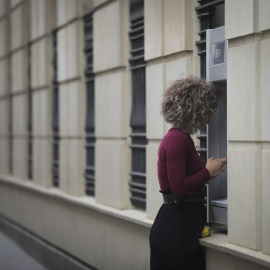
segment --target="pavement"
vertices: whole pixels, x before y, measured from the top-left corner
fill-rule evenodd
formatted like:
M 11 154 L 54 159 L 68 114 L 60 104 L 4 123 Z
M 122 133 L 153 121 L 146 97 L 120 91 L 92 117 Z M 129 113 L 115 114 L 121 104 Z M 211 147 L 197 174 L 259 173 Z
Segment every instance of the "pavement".
M 49 270 L 43 266 L 33 258 L 29 255 L 22 249 L 12 240 L 6 235 L 1 231 L 0 232 L 0 270 Z

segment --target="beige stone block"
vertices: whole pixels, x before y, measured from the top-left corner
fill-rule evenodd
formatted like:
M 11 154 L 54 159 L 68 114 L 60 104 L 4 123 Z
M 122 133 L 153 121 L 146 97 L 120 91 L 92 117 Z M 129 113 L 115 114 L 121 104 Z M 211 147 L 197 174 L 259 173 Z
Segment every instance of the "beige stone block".
M 29 2 L 31 14 L 30 12 L 30 39 L 32 40 L 37 38 L 49 32 L 49 22 L 51 14 L 47 11 L 51 6 L 50 7 L 51 1 L 49 0 L 30 0 Z
M 60 136 L 68 136 L 69 132 L 69 125 L 68 120 L 69 122 L 69 116 L 68 118 L 69 112 L 68 104 L 69 98 L 68 100 L 69 89 L 68 84 L 62 84 L 60 85 L 59 86 L 59 132 Z
M 27 123 L 28 125 L 27 116 L 28 112 L 27 107 L 27 102 L 26 95 L 22 94 L 23 95 L 19 95 L 13 96 L 12 101 L 12 129 L 13 135 L 18 136 L 25 136 L 27 133 Z
M 270 45 L 270 39 L 266 39 L 268 40 L 262 40 L 261 43 L 261 137 L 262 141 L 270 141 L 270 126 L 269 122 L 270 108 L 269 103 L 270 105 L 270 94 L 269 90 L 270 80 L 268 72 L 267 72 L 270 68 L 270 53 L 269 49 Z
M 251 34 L 255 32 L 254 23 L 255 25 L 255 11 L 256 13 L 255 6 L 255 1 L 257 0 L 240 0 L 236 1 L 232 0 L 228 0 L 227 2 L 226 0 L 225 11 L 225 19 L 226 23 L 225 34 L 226 39 L 236 38 L 237 37 L 246 35 Z
M 91 11 L 92 9 L 93 11 L 94 4 L 94 0 L 89 0 L 91 1 L 87 0 L 82 0 L 82 8 L 83 14 L 85 14 Z
M 163 13 L 163 1 L 161 0 L 147 0 L 149 1 L 145 1 L 145 60 L 149 60 L 154 58 L 161 57 L 163 54 L 163 24 L 162 26 L 163 19 L 162 21 Z
M 49 89 L 41 89 L 43 90 L 34 91 L 32 94 L 32 104 L 33 108 L 32 113 L 32 121 L 33 135 L 36 136 L 49 136 L 51 133 L 51 105 L 50 94 Z
M 0 96 L 3 96 L 7 94 L 8 82 L 8 66 L 7 61 L 6 59 L 2 59 L 1 61 L 0 59 Z
M 193 50 L 194 45 L 193 44 L 193 12 L 194 8 L 193 5 L 193 1 L 187 0 L 168 0 L 164 5 L 164 54 L 166 55 L 186 50 Z
M 31 76 L 30 78 L 31 82 L 30 82 L 32 90 L 38 86 L 38 71 L 39 67 L 38 58 L 38 41 L 37 43 L 33 43 L 30 48 L 31 60 Z
M 147 208 L 146 213 L 147 211 L 147 217 L 151 219 L 155 219 L 156 216 L 159 209 L 163 202 L 162 194 L 158 192 L 160 189 L 157 172 L 157 168 L 158 150 L 160 142 L 154 141 L 148 141 L 147 149 L 146 151 L 147 177 L 147 189 L 146 187 L 147 193 Z
M 166 77 L 165 85 L 165 89 L 172 84 L 175 80 L 180 79 L 180 78 L 191 74 L 192 73 L 191 58 L 187 57 L 184 58 L 174 59 L 170 61 L 165 64 L 165 79 Z
M 261 126 L 260 127 L 261 117 L 261 101 L 259 81 L 260 77 L 259 73 L 260 71 L 259 61 L 260 55 L 260 43 L 254 42 L 231 48 L 228 49 L 228 66 L 227 70 L 228 74 L 227 85 L 227 130 L 228 130 L 227 134 L 228 140 L 253 141 L 260 140 Z
M 69 140 L 65 139 L 61 139 L 59 142 L 59 185 L 59 189 L 64 192 L 68 193 L 69 191 L 69 177 L 68 173 L 69 159 L 68 154 L 69 156 L 69 150 L 68 152 L 69 144 Z
M 67 0 L 66 3 L 66 8 L 67 6 L 66 13 L 66 21 L 69 21 L 77 17 L 81 16 L 82 12 L 82 1 L 80 0 Z
M 1 99 L 0 102 L 0 136 L 8 136 L 9 132 L 9 100 L 7 99 Z
M 130 160 L 128 144 L 126 140 L 96 140 L 95 157 L 95 174 L 96 172 L 95 181 L 95 193 L 97 202 L 103 204 L 120 209 L 125 209 L 128 205 L 128 183 L 130 167 Z
M 11 55 L 11 71 L 12 75 L 11 88 L 12 93 L 14 93 L 28 89 L 27 88 L 27 65 L 26 50 L 22 49 Z
M 0 3 L 0 17 L 1 17 L 6 14 L 7 10 L 8 2 L 5 0 L 1 0 Z
M 26 137 L 24 138 L 13 138 L 12 145 L 12 169 L 13 167 L 12 173 L 14 176 L 20 179 L 26 179 L 28 178 L 27 174 L 28 168 L 27 160 L 28 156 L 27 147 L 27 139 Z
M 105 3 L 111 1 L 109 0 L 93 0 L 93 7 L 95 8 Z
M 33 143 L 33 163 L 32 167 L 33 173 L 33 178 L 34 182 L 45 187 L 48 187 L 52 185 L 52 179 L 51 170 L 52 162 L 51 160 L 52 156 L 52 152 L 51 154 L 52 147 L 51 143 L 49 139 L 42 139 L 34 138 Z
M 10 38 L 10 46 L 11 50 L 14 50 L 24 45 L 28 40 L 28 29 L 27 25 L 28 21 L 27 11 L 27 7 L 26 3 L 21 4 L 23 5 L 19 5 L 16 9 L 11 12 L 10 17 L 10 26 L 11 31 Z
M 128 1 L 115 1 L 110 3 L 102 8 L 97 10 L 94 14 L 93 20 L 94 34 L 94 46 L 95 50 L 94 57 L 94 71 L 98 72 L 117 67 L 122 66 L 126 66 L 127 62 L 129 46 L 128 37 L 127 33 L 129 24 L 128 19 Z
M 149 66 L 147 66 L 146 71 L 146 97 L 147 119 L 146 121 L 147 125 L 147 139 L 162 139 L 164 135 L 164 123 L 163 118 L 160 113 L 161 109 L 161 105 L 162 97 L 164 89 L 164 64 L 162 63 L 160 64 L 156 64 Z
M 269 243 L 270 235 L 270 203 L 269 199 L 270 183 L 269 179 L 270 171 L 270 145 L 269 143 L 265 143 L 263 148 L 262 155 L 262 237 L 262 251 L 267 254 L 270 255 L 270 241 Z
M 0 137 L 0 173 L 3 174 L 8 174 L 9 172 L 9 140 L 8 138 L 4 138 Z
M 261 158 L 261 152 L 259 146 L 254 143 L 234 143 L 230 142 L 231 149 L 228 150 L 228 242 L 248 248 L 256 250 L 261 250 L 262 244 L 262 201 Z
M 67 59 L 67 79 L 69 79 L 83 75 L 82 74 L 82 68 L 84 65 L 84 63 L 82 59 L 83 53 L 83 37 L 82 32 L 83 28 L 82 21 L 77 21 L 67 26 L 66 39 L 67 51 L 67 55 L 65 56 Z
M 67 58 L 68 44 L 66 43 L 67 29 L 65 28 L 61 29 L 57 32 L 57 80 L 61 82 L 67 79 L 67 67 L 68 63 Z
M 85 194 L 84 187 L 85 178 L 84 180 L 85 158 L 85 154 L 84 141 L 80 139 L 70 139 L 72 140 L 68 140 L 68 165 L 66 168 L 68 176 L 68 191 L 70 194 L 79 196 Z
M 58 81 L 63 81 L 81 76 L 82 76 L 83 60 L 83 49 L 82 41 L 83 43 L 82 32 L 83 27 L 81 21 L 76 21 L 64 28 L 58 31 L 58 41 L 57 45 L 58 51 L 57 58 L 58 56 Z
M 7 54 L 8 49 L 8 45 L 9 33 L 7 30 L 7 19 L 2 19 L 0 22 L 0 37 L 1 35 L 0 44 L 0 57 L 1 57 Z
M 56 5 L 57 11 L 56 15 L 57 19 L 57 26 L 59 26 L 65 23 L 66 21 L 66 2 L 68 1 L 64 0 L 57 0 Z
M 12 8 L 19 4 L 23 2 L 22 0 L 11 0 L 9 1 L 10 5 L 10 8 Z
M 59 113 L 60 125 L 60 136 L 80 136 L 84 133 L 85 115 L 85 92 L 80 81 L 74 81 L 60 85 L 59 97 L 60 97 L 59 101 L 60 103 L 59 107 L 60 109 Z
M 31 47 L 31 78 L 31 88 L 34 89 L 34 88 L 48 86 L 50 82 L 49 75 L 49 66 L 50 62 L 49 51 L 49 38 L 44 38 L 34 43 Z
M 71 136 L 80 136 L 84 133 L 85 115 L 85 89 L 82 87 L 82 83 L 79 81 L 74 81 L 69 83 L 68 84 L 68 135 Z
M 127 106 L 128 103 L 127 94 L 128 89 L 126 81 L 126 72 L 120 71 L 118 72 L 113 72 L 113 73 L 96 76 L 95 81 L 95 132 L 97 137 L 116 138 L 122 137 L 126 137 L 128 133 L 128 129 L 129 113 Z
M 61 139 L 60 142 L 60 189 L 65 192 L 70 194 L 79 196 L 84 194 L 84 176 L 83 176 L 85 164 L 85 156 L 84 141 L 80 139 Z
M 57 26 L 60 26 L 68 22 L 73 19 L 82 15 L 82 1 L 80 0 L 57 0 Z
M 270 20 L 269 16 L 268 16 L 270 12 L 270 8 L 269 1 L 267 0 L 260 0 L 259 3 L 258 16 L 259 20 L 258 25 L 258 30 L 260 31 L 264 31 L 270 29 Z

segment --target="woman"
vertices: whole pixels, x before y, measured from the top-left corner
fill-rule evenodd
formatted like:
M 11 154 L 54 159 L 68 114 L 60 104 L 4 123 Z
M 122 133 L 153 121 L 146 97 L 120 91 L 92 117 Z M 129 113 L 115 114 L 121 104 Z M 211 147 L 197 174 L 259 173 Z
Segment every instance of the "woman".
M 204 184 L 215 178 L 221 173 L 225 173 L 226 158 L 222 159 L 211 158 L 205 163 L 198 154 L 190 135 L 205 127 L 205 126 L 213 116 L 213 112 L 217 109 L 219 101 L 219 95 L 213 84 L 202 79 L 194 77 L 188 77 L 176 81 L 165 91 L 162 103 L 162 114 L 166 122 L 172 124 L 172 128 L 168 132 L 163 139 L 159 147 L 157 167 L 158 167 L 158 176 L 160 187 L 160 192 L 163 194 L 164 202 L 159 211 L 150 232 L 151 264 L 151 270 L 190 270 L 201 270 L 205 269 L 204 258 L 199 243 L 199 238 L 205 223 L 204 195 L 203 188 Z

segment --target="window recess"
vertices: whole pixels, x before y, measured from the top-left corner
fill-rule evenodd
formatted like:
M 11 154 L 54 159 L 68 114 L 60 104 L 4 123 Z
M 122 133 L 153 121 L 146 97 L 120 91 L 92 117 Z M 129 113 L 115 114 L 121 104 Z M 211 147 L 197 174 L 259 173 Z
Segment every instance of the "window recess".
M 53 74 L 52 87 L 53 93 L 52 98 L 53 96 L 52 117 L 53 115 L 52 124 L 52 145 L 53 149 L 52 154 L 52 177 L 53 185 L 56 187 L 60 186 L 59 185 L 59 148 L 60 144 L 59 127 L 59 88 L 57 80 L 57 30 L 54 30 L 52 34 L 53 57 L 52 61 L 53 69 Z
M 28 46 L 28 178 L 31 179 L 32 179 L 33 175 L 33 144 L 32 125 L 32 97 L 31 78 L 31 43 L 29 43 Z
M 131 195 L 130 200 L 133 206 L 145 209 L 146 207 L 146 147 L 147 143 L 146 134 L 146 90 L 145 71 L 146 63 L 144 60 L 144 0 L 130 0 L 130 28 L 129 35 L 131 47 L 129 63 L 130 61 L 130 68 L 132 80 L 132 108 L 130 120 L 130 124 L 132 131 L 130 135 L 131 139 L 131 146 L 130 144 L 132 159 L 131 173 L 130 171 L 131 180 L 129 184 Z
M 226 92 L 227 84 L 226 79 L 211 79 L 221 93 L 221 98 L 222 102 L 210 123 L 198 137 L 200 141 L 200 147 L 198 150 L 205 163 L 210 156 L 214 156 L 217 158 L 225 157 L 227 152 L 227 132 L 226 127 L 227 119 L 226 117 L 227 113 L 226 108 L 227 96 Z M 200 29 L 198 34 L 200 38 L 196 43 L 198 51 L 198 55 L 200 56 L 200 77 L 209 80 L 209 75 L 207 71 L 209 60 L 209 48 L 207 48 L 210 29 L 215 29 L 225 25 L 224 24 L 225 0 L 202 0 L 196 1 L 200 4 L 195 8 L 200 24 Z M 206 199 L 207 221 L 211 223 L 214 222 L 224 224 L 226 225 L 227 221 L 227 202 L 226 198 L 227 194 L 227 175 L 224 174 L 214 181 L 206 185 Z M 215 69 L 214 64 L 212 69 Z
M 85 73 L 86 95 L 86 111 L 85 134 L 86 166 L 84 174 L 85 180 L 85 193 L 88 195 L 95 196 L 95 137 L 94 104 L 94 90 L 95 82 L 94 84 L 93 61 L 93 12 L 86 14 L 83 19 L 84 21 L 84 41 L 85 65 Z
M 12 122 L 13 116 L 12 91 L 12 69 L 11 52 L 8 57 L 9 65 L 9 170 L 10 174 L 13 174 L 13 127 L 12 129 L 13 124 Z

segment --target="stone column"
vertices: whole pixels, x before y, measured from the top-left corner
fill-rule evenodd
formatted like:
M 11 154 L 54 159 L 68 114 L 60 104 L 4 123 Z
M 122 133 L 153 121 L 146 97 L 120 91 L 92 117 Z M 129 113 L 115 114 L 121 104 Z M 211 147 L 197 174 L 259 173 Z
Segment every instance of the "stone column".
M 59 108 L 60 138 L 60 156 L 59 160 L 60 166 L 60 181 L 59 186 L 62 191 L 75 195 L 84 195 L 84 181 L 83 172 L 85 165 L 85 153 L 83 136 L 84 132 L 85 114 L 85 91 L 83 81 L 83 69 L 84 65 L 83 56 L 83 35 L 82 12 L 82 1 L 69 1 L 57 0 L 57 27 L 59 27 L 57 34 L 57 62 L 58 64 L 57 71 L 59 87 Z
M 269 200 L 267 199 L 269 191 L 269 125 L 265 113 L 269 112 L 269 80 L 265 70 L 269 68 L 269 36 L 264 31 L 270 28 L 269 20 L 263 10 L 269 10 L 268 3 L 264 1 L 248 0 L 250 1 L 226 1 L 225 9 L 226 37 L 229 41 L 228 58 L 228 138 L 229 142 L 228 157 L 228 242 L 256 250 L 261 250 L 263 244 L 266 254 L 270 251 L 268 240 L 270 235 L 269 224 Z M 262 14 L 267 20 L 260 18 Z
M 270 19 L 268 15 L 270 11 L 270 6 L 268 1 L 259 1 L 259 11 L 258 30 L 263 33 L 263 38 L 261 42 L 261 59 L 260 57 L 261 65 L 261 129 L 262 151 L 262 219 L 262 251 L 267 254 L 270 255 L 270 207 L 269 195 L 270 189 L 270 126 L 269 122 L 270 108 L 269 103 L 270 105 L 270 78 L 269 74 L 270 64 Z
M 27 114 L 28 110 L 27 105 L 27 49 L 26 45 L 27 45 L 29 35 L 28 30 L 28 1 L 10 1 L 9 3 L 11 8 L 9 17 L 10 29 L 10 46 L 11 72 L 10 89 L 12 97 L 11 100 L 11 108 L 12 114 L 11 118 L 12 126 L 12 148 L 11 152 L 12 168 L 12 174 L 21 179 L 27 179 Z
M 52 13 L 51 1 L 41 0 L 40 1 L 30 0 L 30 23 L 31 53 L 31 72 L 32 110 L 32 119 L 33 151 L 32 155 L 33 159 L 33 180 L 38 184 L 45 186 L 52 186 L 51 165 L 52 154 L 51 135 L 52 131 L 51 128 L 52 123 L 51 106 L 51 90 L 50 86 L 51 82 L 51 68 L 52 50 L 51 52 L 52 43 L 50 35 L 50 32 L 53 26 L 52 22 L 54 17 Z
M 192 53 L 194 40 L 193 39 L 193 2 L 185 0 L 180 1 L 172 0 L 168 1 L 162 0 L 145 1 L 145 59 L 147 62 L 146 76 L 147 116 L 147 137 L 148 141 L 147 150 L 147 216 L 150 218 L 155 218 L 157 212 L 162 202 L 162 197 L 159 193 L 159 186 L 157 174 L 157 154 L 159 145 L 161 140 L 171 126 L 165 124 L 160 114 L 163 91 L 175 80 L 183 76 L 192 74 Z
M 97 202 L 111 206 L 120 209 L 124 209 L 129 205 L 128 194 L 128 183 L 130 167 L 129 132 L 128 122 L 129 122 L 130 111 L 129 107 L 130 101 L 130 87 L 127 82 L 128 80 L 128 52 L 129 48 L 128 37 L 128 23 L 129 1 L 119 1 L 109 2 L 105 5 L 98 8 L 93 17 L 94 37 L 94 63 L 95 83 L 95 123 L 96 147 L 95 151 L 96 179 L 96 188 L 95 192 Z

